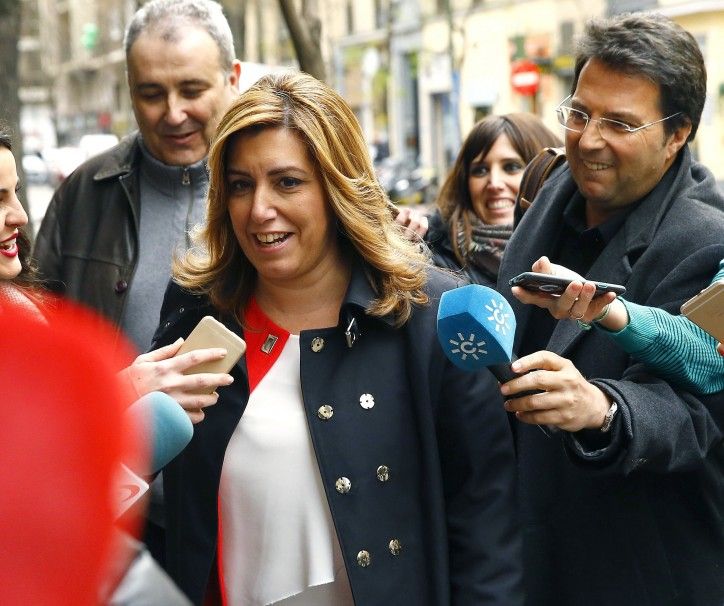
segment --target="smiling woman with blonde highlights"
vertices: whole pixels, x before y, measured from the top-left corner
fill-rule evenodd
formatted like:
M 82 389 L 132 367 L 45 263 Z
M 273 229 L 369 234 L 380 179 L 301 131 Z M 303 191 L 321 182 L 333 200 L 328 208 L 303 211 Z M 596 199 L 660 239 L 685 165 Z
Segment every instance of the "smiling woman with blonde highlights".
M 388 200 L 376 180 L 359 123 L 339 94 L 308 75 L 289 73 L 264 77 L 239 97 L 220 122 L 209 156 L 210 181 L 206 225 L 196 235 L 196 246 L 176 262 L 174 280 L 167 289 L 155 347 L 186 336 L 203 316 L 211 314 L 247 341 L 246 357 L 231 371 L 235 382 L 220 392 L 218 405 L 208 409 L 187 449 L 164 469 L 169 573 L 195 603 L 224 603 L 233 605 L 340 606 L 391 603 L 399 597 L 418 605 L 521 603 L 519 549 L 512 485 L 515 471 L 509 426 L 492 376 L 488 372 L 464 373 L 449 363 L 437 341 L 435 324 L 441 293 L 458 285 L 450 274 L 436 269 L 393 221 Z
M 209 154 L 210 181 L 207 225 L 198 238 L 201 245 L 176 265 L 176 279 L 181 285 L 208 292 L 213 303 L 221 310 L 233 311 L 244 306 L 250 295 L 251 279 L 257 272 L 238 248 L 226 205 L 227 189 L 225 169 L 230 142 L 243 130 L 276 127 L 289 128 L 302 135 L 311 156 L 315 159 L 324 188 L 346 245 L 351 245 L 370 267 L 378 297 L 370 311 L 379 315 L 395 312 L 398 323 L 408 319 L 413 304 L 424 304 L 427 298 L 423 291 L 427 258 L 402 235 L 391 217 L 387 197 L 377 180 L 370 164 L 365 142 L 356 117 L 341 97 L 328 95 L 315 81 L 299 76 L 286 76 L 275 89 L 257 84 L 235 102 L 221 121 Z

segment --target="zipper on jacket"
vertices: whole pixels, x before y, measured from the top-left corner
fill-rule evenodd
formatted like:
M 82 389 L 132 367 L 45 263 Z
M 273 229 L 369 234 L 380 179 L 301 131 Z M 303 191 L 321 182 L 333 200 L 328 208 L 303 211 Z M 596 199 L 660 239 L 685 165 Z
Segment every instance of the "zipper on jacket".
M 187 186 L 191 184 L 190 173 L 188 167 L 184 167 L 182 174 L 182 179 L 181 181 L 182 185 Z

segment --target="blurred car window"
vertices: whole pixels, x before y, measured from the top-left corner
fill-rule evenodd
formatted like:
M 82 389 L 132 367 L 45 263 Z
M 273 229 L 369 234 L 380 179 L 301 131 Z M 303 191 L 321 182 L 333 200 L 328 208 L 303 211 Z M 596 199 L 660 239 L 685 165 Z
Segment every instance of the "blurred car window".
M 97 133 L 99 134 L 89 134 L 81 136 L 78 147 L 85 153 L 86 159 L 94 156 L 116 145 L 119 141 L 118 137 L 113 134 Z
M 23 170 L 25 174 L 25 178 L 28 183 L 43 184 L 49 182 L 50 176 L 50 172 L 46 163 L 40 156 L 33 154 L 28 154 L 23 156 L 22 161 Z
M 86 159 L 86 153 L 78 147 L 65 146 L 57 148 L 45 148 L 41 153 L 50 173 L 49 183 L 54 187 L 58 185 Z

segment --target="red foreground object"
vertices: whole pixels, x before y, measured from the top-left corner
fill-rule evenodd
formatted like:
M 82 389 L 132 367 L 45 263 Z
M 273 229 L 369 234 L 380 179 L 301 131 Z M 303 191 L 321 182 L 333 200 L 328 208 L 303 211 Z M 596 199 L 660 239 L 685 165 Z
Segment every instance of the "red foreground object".
M 64 305 L 49 314 L 47 324 L 24 311 L 5 308 L 0 312 L 0 348 L 3 358 L 0 368 L 0 551 L 0 604 L 97 604 L 98 592 L 111 561 L 123 557 L 110 542 L 115 519 L 114 486 L 121 461 L 131 464 L 143 460 L 139 428 L 124 427 L 123 411 L 132 400 L 116 380 L 116 372 L 131 356 L 130 349 L 118 357 L 115 332 L 98 318 L 77 308 Z

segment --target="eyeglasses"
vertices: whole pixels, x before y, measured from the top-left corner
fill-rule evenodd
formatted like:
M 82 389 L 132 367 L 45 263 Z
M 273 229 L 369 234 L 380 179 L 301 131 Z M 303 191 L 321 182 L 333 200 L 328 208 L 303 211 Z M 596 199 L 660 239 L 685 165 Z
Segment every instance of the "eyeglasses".
M 557 106 L 556 111 L 558 118 L 560 124 L 566 129 L 574 132 L 583 133 L 590 122 L 596 122 L 599 134 L 603 139 L 608 140 L 618 137 L 624 137 L 630 134 L 649 127 L 677 116 L 683 112 L 677 112 L 664 118 L 647 123 L 638 127 L 634 127 L 624 122 L 607 118 L 592 119 L 585 112 L 563 105 L 567 101 L 571 99 L 572 95 L 569 95 Z

